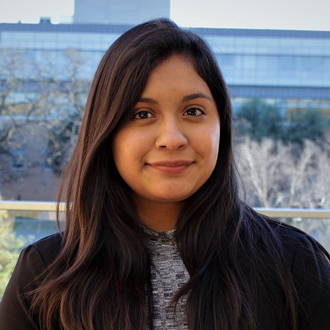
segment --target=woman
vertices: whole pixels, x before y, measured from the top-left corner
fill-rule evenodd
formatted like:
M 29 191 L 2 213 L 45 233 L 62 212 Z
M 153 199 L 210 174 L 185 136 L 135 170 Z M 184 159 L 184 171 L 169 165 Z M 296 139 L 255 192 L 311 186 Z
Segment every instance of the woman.
M 329 255 L 320 245 L 307 235 L 258 214 L 239 200 L 232 149 L 230 100 L 224 80 L 210 49 L 198 36 L 182 30 L 169 20 L 155 20 L 137 26 L 123 34 L 109 49 L 100 63 L 92 84 L 77 145 L 68 166 L 62 187 L 67 183 L 66 200 L 67 204 L 66 225 L 63 235 L 52 235 L 26 248 L 22 253 L 3 299 L 0 315 L 2 329 L 126 330 L 131 329 L 187 329 L 191 330 L 280 329 L 330 329 L 330 278 Z

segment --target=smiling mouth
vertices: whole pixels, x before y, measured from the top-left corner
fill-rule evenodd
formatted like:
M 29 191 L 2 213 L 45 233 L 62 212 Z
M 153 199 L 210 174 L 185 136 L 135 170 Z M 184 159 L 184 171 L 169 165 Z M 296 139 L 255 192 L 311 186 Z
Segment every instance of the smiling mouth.
M 146 164 L 149 165 L 149 166 L 165 174 L 180 174 L 186 171 L 194 162 L 192 161 L 179 160 L 177 161 L 164 161 L 149 163 Z

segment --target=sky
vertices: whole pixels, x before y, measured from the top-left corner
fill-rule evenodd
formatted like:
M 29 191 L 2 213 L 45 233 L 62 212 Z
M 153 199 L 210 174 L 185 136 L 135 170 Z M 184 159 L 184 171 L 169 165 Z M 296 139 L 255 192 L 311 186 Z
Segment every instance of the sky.
M 330 31 L 330 0 L 324 0 L 220 0 L 171 0 L 171 5 L 170 16 L 178 25 L 189 27 L 245 28 L 278 29 L 311 30 L 323 30 Z M 74 13 L 74 0 L 1 0 L 0 22 L 9 22 L 38 23 L 41 17 L 51 17 L 52 23 L 67 22 Z M 154 0 L 155 3 L 162 0 Z

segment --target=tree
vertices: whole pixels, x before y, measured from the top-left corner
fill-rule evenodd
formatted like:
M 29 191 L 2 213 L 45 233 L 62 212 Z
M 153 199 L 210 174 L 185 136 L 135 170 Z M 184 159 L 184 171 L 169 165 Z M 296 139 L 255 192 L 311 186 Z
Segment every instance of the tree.
M 0 301 L 15 266 L 20 252 L 26 243 L 26 239 L 22 236 L 16 237 L 13 231 L 13 223 L 8 219 L 9 215 L 8 212 L 0 210 Z M 0 200 L 2 199 L 0 195 Z
M 12 50 L 0 49 L 0 97 L 1 101 L 0 106 L 0 116 L 2 116 L 2 127 L 0 135 L 1 153 L 11 154 L 11 149 L 16 148 L 12 144 L 12 137 L 15 131 L 22 131 L 26 124 L 46 120 L 49 114 L 45 112 L 47 101 L 47 94 L 43 82 L 33 78 L 27 72 L 35 69 L 35 63 L 31 62 L 21 50 Z
M 243 103 L 237 112 L 235 117 L 236 125 L 236 134 L 239 136 L 243 136 L 247 135 L 251 139 L 260 142 L 265 138 L 269 138 L 275 140 L 281 139 L 282 134 L 284 117 L 281 114 L 280 108 L 274 105 L 271 105 L 259 99 L 253 99 Z
M 289 111 L 285 117 L 281 112 L 281 109 L 275 105 L 271 105 L 264 101 L 259 99 L 252 99 L 243 103 L 239 108 L 235 116 L 236 127 L 235 132 L 240 139 L 245 136 L 255 141 L 261 142 L 263 139 L 268 138 L 274 141 L 281 141 L 285 144 L 296 144 L 302 148 L 306 140 L 310 140 L 319 144 L 323 144 L 325 136 L 330 127 L 330 121 L 317 109 L 309 108 L 300 110 L 295 112 Z
M 244 198 L 251 206 L 266 207 L 299 208 L 330 208 L 330 195 L 329 191 L 330 183 L 330 146 L 321 147 L 310 141 L 305 141 L 304 146 L 298 148 L 301 152 L 297 153 L 297 146 L 293 144 L 276 143 L 269 139 L 265 139 L 260 143 L 247 138 L 236 146 L 235 152 L 237 157 L 240 175 L 245 192 Z M 329 220 L 315 219 L 284 219 L 282 220 L 294 225 L 311 234 L 329 247 Z
M 286 179 L 282 175 L 282 170 L 283 160 L 288 158 L 290 151 L 289 147 L 281 145 L 276 149 L 273 140 L 265 139 L 260 143 L 247 137 L 235 147 L 236 158 L 238 161 L 238 167 L 245 194 L 244 198 L 250 205 L 262 207 L 276 207 L 282 205 L 284 200 L 283 187 Z
M 66 70 L 60 72 L 56 57 L 52 56 L 52 52 L 44 52 L 42 59 L 38 61 L 19 50 L 2 50 L 0 52 L 0 113 L 1 119 L 0 142 L 0 153 L 14 158 L 14 150 L 25 148 L 25 133 L 27 129 L 31 132 L 34 128 L 37 135 L 41 128 L 46 129 L 46 137 L 48 141 L 47 163 L 56 173 L 60 173 L 74 146 L 80 126 L 90 81 L 81 72 L 86 58 L 77 51 L 73 50 L 67 50 L 63 52 L 61 62 L 66 64 Z M 44 159 L 40 159 L 41 165 Z
M 47 78 L 51 86 L 51 96 L 53 109 L 56 109 L 56 115 L 52 117 L 51 123 L 43 123 L 43 126 L 47 127 L 48 131 L 47 165 L 53 169 L 55 173 L 60 174 L 72 152 L 77 139 L 81 124 L 90 83 L 89 79 L 82 73 L 82 69 L 88 58 L 77 51 L 73 49 L 68 49 L 62 54 L 67 66 L 67 70 L 64 76 L 59 79 L 56 73 L 51 71 L 47 73 Z
M 305 141 L 304 147 L 297 153 L 297 147 L 293 144 L 289 144 L 285 145 L 281 143 L 275 144 L 275 142 L 269 139 L 265 139 L 260 143 L 247 138 L 236 146 L 235 152 L 242 181 L 245 189 L 248 202 L 254 206 L 269 207 L 292 207 L 307 208 L 330 207 L 330 198 L 329 193 L 330 179 L 328 173 L 330 173 L 330 152 L 329 147 L 323 148 L 310 141 Z
M 282 140 L 285 143 L 294 143 L 302 146 L 306 140 L 310 140 L 316 142 L 314 143 L 323 144 L 325 135 L 327 131 L 330 127 L 330 123 L 321 112 L 317 109 L 312 109 L 303 109 L 299 111 L 288 114 L 290 115 L 288 123 L 286 127 L 283 131 Z

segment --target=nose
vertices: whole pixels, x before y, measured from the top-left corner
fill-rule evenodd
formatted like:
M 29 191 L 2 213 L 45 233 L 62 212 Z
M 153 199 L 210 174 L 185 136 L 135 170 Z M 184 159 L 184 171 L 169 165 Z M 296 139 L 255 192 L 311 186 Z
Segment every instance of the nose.
M 164 121 L 159 128 L 158 132 L 158 136 L 156 142 L 156 148 L 172 150 L 177 150 L 175 149 L 184 148 L 188 144 L 188 140 L 182 128 L 179 123 L 174 120 L 170 120 L 168 121 Z

